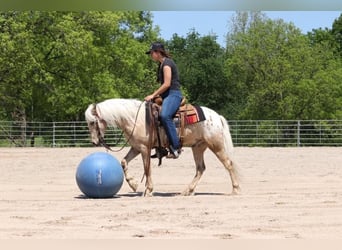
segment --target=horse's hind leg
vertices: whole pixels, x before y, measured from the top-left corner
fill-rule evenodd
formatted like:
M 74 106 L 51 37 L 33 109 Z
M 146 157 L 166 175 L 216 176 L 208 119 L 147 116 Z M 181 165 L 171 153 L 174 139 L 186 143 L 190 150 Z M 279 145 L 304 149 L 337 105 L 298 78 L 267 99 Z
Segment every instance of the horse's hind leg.
M 196 167 L 196 173 L 193 180 L 192 181 L 188 186 L 181 194 L 187 196 L 193 194 L 194 191 L 202 175 L 205 170 L 204 155 L 204 151 L 206 150 L 207 146 L 206 144 L 202 143 L 200 144 L 198 144 L 192 147 L 193 155 L 195 161 Z
M 137 156 L 140 152 L 131 147 L 129 151 L 122 161 L 121 160 L 121 165 L 123 169 L 125 177 L 125 179 L 133 191 L 136 192 L 136 191 L 138 187 L 138 183 L 133 177 L 128 174 L 128 163 Z
M 210 148 L 212 151 L 218 158 L 223 164 L 224 166 L 228 171 L 229 172 L 232 183 L 232 189 L 233 187 L 232 194 L 238 194 L 240 190 L 240 185 L 239 187 L 238 180 L 236 170 L 234 167 L 234 165 L 233 161 L 229 158 L 228 153 L 229 152 L 225 152 L 224 147 L 220 148 L 221 149 Z

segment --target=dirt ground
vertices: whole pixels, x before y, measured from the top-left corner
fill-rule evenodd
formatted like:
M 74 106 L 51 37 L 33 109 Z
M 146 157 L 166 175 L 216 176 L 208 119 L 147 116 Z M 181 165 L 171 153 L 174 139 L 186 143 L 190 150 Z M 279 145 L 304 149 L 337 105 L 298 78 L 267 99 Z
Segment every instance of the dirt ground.
M 239 164 L 240 182 L 242 190 L 240 195 L 230 195 L 232 188 L 228 173 L 211 152 L 207 151 L 205 157 L 207 168 L 193 196 L 185 197 L 178 195 L 193 178 L 195 171 L 191 150 L 187 147 L 178 160 L 169 159 L 163 161 L 162 167 L 157 167 L 157 160 L 152 161 L 153 166 L 154 196 L 150 198 L 141 197 L 145 183 L 140 183 L 137 193 L 132 192 L 125 181 L 116 197 L 109 199 L 89 199 L 83 196 L 76 183 L 75 178 L 76 169 L 81 160 L 90 153 L 105 150 L 101 148 L 0 148 L 0 239 L 133 239 L 137 238 L 154 239 L 318 239 L 342 239 L 342 147 L 270 148 L 258 148 L 236 147 L 235 156 Z M 142 162 L 140 156 L 130 163 L 130 172 L 140 182 L 143 175 Z M 112 154 L 120 161 L 129 149 Z

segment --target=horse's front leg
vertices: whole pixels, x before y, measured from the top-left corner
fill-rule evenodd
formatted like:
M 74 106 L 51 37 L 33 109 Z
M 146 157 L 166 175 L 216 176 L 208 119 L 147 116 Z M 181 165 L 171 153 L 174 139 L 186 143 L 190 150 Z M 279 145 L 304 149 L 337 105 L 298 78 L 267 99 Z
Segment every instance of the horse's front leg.
M 144 167 L 144 172 L 146 179 L 145 185 L 145 189 L 144 196 L 147 197 L 151 197 L 152 195 L 153 188 L 153 184 L 151 174 L 151 167 L 150 156 L 150 152 L 147 152 L 143 151 L 142 153 L 141 151 Z
M 133 191 L 136 192 L 138 187 L 138 183 L 133 177 L 128 174 L 128 163 L 137 156 L 140 152 L 131 147 L 129 151 L 122 161 L 121 162 L 121 166 L 122 166 L 125 177 L 125 179 Z

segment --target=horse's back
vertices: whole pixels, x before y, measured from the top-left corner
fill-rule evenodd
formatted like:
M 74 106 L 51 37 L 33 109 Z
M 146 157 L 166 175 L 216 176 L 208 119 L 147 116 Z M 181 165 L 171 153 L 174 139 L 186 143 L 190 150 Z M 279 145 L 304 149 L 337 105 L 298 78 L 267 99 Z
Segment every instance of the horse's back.
M 222 121 L 221 118 L 222 116 L 215 111 L 207 107 L 203 106 L 201 106 L 202 109 L 206 119 L 205 120 L 209 122 L 213 125 L 222 125 Z

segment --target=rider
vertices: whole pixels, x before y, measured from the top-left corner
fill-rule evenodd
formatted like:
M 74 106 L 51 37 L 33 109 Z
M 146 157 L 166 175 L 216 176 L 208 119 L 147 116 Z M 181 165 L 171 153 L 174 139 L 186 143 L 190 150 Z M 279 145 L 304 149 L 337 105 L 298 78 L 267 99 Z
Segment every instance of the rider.
M 178 158 L 180 153 L 180 142 L 177 133 L 175 125 L 173 121 L 173 117 L 178 109 L 181 103 L 182 99 L 182 94 L 180 88 L 180 83 L 178 71 L 177 67 L 175 63 L 171 58 L 169 54 L 165 50 L 163 44 L 159 42 L 155 42 L 151 44 L 150 48 L 145 54 L 149 54 L 154 61 L 158 62 L 159 65 L 157 73 L 157 79 L 162 85 L 155 91 L 152 94 L 145 97 L 145 101 L 149 101 L 153 100 L 156 96 L 161 96 L 163 100 L 160 118 L 163 126 L 166 132 L 170 145 L 169 147 L 172 158 Z

